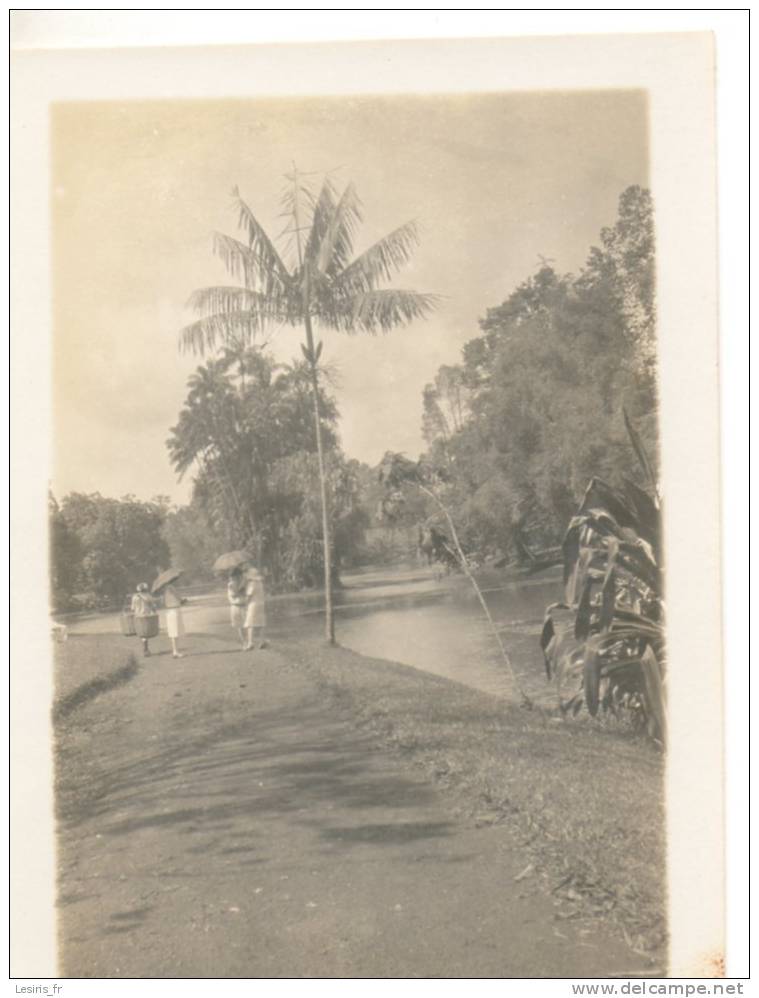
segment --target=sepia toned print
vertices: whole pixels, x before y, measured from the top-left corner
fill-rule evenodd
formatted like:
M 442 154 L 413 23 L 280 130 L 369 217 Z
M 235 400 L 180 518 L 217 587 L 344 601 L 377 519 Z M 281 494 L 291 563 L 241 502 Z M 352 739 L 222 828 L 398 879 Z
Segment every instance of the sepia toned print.
M 52 110 L 54 472 L 49 507 L 55 646 L 55 759 L 60 973 L 72 977 L 581 977 L 667 974 L 667 914 L 663 772 L 667 741 L 666 656 L 658 421 L 655 205 L 649 188 L 647 96 L 638 89 L 455 96 L 58 103 Z

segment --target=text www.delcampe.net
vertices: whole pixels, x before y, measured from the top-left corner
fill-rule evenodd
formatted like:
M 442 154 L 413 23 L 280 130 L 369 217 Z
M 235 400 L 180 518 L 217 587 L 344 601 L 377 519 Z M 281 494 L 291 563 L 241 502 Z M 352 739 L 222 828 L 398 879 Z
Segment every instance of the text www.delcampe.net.
M 572 985 L 572 994 L 590 996 L 617 996 L 662 995 L 689 998 L 699 995 L 711 996 L 726 995 L 744 995 L 743 982 L 705 984 L 653 982 L 627 982 L 623 984 L 582 984 Z

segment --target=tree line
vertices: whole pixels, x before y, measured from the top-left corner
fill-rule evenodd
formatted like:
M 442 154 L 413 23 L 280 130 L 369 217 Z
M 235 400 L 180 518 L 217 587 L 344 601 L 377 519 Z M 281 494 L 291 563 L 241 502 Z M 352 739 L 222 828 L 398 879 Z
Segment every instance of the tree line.
M 92 610 L 117 605 L 141 580 L 150 583 L 157 574 L 170 563 L 171 552 L 163 531 L 170 505 L 167 496 L 144 502 L 129 495 L 119 499 L 102 497 L 99 493 L 86 494 L 73 492 L 65 496 L 60 503 L 50 494 L 48 509 L 49 520 L 51 603 L 57 611 Z
M 479 555 L 530 563 L 544 547 L 558 544 L 591 476 L 599 476 L 613 484 L 641 476 L 623 420 L 626 412 L 652 456 L 657 454 L 657 416 L 653 207 L 649 191 L 633 185 L 621 194 L 616 222 L 600 232 L 600 244 L 590 249 L 586 264 L 578 274 L 561 274 L 545 263 L 501 304 L 488 309 L 480 322 L 480 334 L 464 344 L 460 364 L 441 366 L 423 393 L 423 432 L 428 448 L 422 459 L 445 485 L 446 499 L 466 549 Z M 388 519 L 404 515 L 404 503 L 388 502 Z M 427 516 L 437 516 L 428 503 Z

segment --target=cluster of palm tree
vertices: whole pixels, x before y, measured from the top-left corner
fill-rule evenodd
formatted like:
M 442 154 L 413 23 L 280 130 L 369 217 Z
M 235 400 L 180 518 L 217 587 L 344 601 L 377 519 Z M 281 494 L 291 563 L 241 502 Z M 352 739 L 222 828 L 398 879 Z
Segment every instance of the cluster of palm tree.
M 267 567 L 273 586 L 284 584 L 283 571 L 289 532 L 302 511 L 305 492 L 310 491 L 312 454 L 315 458 L 310 379 L 305 361 L 278 365 L 264 352 L 249 348 L 242 351 L 223 350 L 219 356 L 198 367 L 188 380 L 188 391 L 183 408 L 167 442 L 170 459 L 180 478 L 193 469 L 193 502 L 204 515 L 213 534 L 226 549 L 247 547 L 260 565 Z M 336 445 L 336 407 L 327 393 L 319 391 L 323 435 L 337 468 L 345 464 Z M 293 486 L 293 466 L 300 474 L 300 481 Z M 341 509 L 332 510 L 335 517 L 340 517 Z
M 407 263 L 418 240 L 418 227 L 414 221 L 403 224 L 355 257 L 353 241 L 362 218 L 362 206 L 352 183 L 340 193 L 331 180 L 326 177 L 317 194 L 311 192 L 294 167 L 281 202 L 288 223 L 285 230 L 293 261 L 288 264 L 237 189 L 232 193 L 242 239 L 216 232 L 213 247 L 235 284 L 202 288 L 193 293 L 189 303 L 199 317 L 181 332 L 180 348 L 203 354 L 223 347 L 239 349 L 255 343 L 265 330 L 282 325 L 303 328 L 304 338 L 301 348 L 309 373 L 319 474 L 324 558 L 325 634 L 328 642 L 334 643 L 334 619 L 332 601 L 332 552 L 320 383 L 322 344 L 314 335 L 325 328 L 347 333 L 382 333 L 427 316 L 436 304 L 436 295 L 381 286 Z

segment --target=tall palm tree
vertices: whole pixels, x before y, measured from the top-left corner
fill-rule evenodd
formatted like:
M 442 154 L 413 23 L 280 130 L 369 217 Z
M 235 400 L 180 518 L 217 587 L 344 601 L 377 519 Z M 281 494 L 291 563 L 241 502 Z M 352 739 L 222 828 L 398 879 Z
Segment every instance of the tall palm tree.
M 330 525 L 319 397 L 319 361 L 323 345 L 314 341 L 314 325 L 344 332 L 384 332 L 428 315 L 438 301 L 436 295 L 379 287 L 407 262 L 418 240 L 418 227 L 413 221 L 400 226 L 353 259 L 353 239 L 362 217 L 361 204 L 352 183 L 340 194 L 328 178 L 315 198 L 301 183 L 298 172 L 294 169 L 282 200 L 288 231 L 296 249 L 294 264 L 289 268 L 266 232 L 235 188 L 233 196 L 244 241 L 216 232 L 213 247 L 238 285 L 210 287 L 195 291 L 188 302 L 200 317 L 181 332 L 181 348 L 203 353 L 219 346 L 251 341 L 270 324 L 303 326 L 306 341 L 301 347 L 310 371 L 320 484 L 325 586 L 325 627 L 327 642 L 334 643 Z

